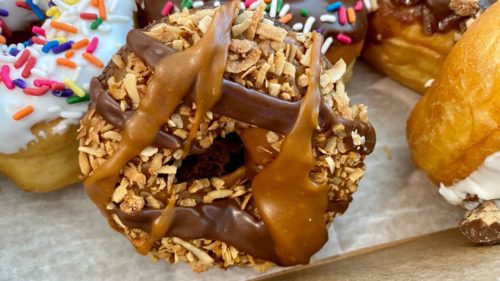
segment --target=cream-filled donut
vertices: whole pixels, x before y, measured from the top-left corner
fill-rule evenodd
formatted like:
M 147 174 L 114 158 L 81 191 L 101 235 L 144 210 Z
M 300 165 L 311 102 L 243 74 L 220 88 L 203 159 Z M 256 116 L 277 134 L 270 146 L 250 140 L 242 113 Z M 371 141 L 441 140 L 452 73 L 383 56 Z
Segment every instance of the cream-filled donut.
M 8 176 L 21 188 L 31 191 L 49 191 L 77 181 L 78 175 L 76 128 L 87 107 L 89 81 L 92 77 L 100 74 L 119 47 L 125 43 L 126 34 L 134 27 L 134 14 L 137 6 L 133 0 L 91 0 L 69 1 L 54 0 L 41 3 L 30 12 L 43 11 L 46 19 L 42 26 L 33 28 L 33 37 L 23 44 L 0 46 L 4 50 L 0 55 L 0 132 L 0 171 Z M 37 5 L 28 0 L 28 4 Z

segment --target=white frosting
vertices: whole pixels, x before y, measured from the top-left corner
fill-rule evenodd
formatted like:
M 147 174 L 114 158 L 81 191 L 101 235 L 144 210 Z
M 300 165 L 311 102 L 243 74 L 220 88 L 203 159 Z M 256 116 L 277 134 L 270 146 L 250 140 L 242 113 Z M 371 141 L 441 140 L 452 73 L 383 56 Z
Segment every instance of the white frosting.
M 0 84 L 0 153 L 7 154 L 13 154 L 24 148 L 32 141 L 36 141 L 37 137 L 31 131 L 32 126 L 38 123 L 51 121 L 61 117 L 63 121 L 54 128 L 54 133 L 64 133 L 70 124 L 77 124 L 87 109 L 87 102 L 69 105 L 65 98 L 53 96 L 50 90 L 46 95 L 36 97 L 24 94 L 22 89 L 17 87 L 9 91 L 4 82 Z M 85 38 L 91 39 L 96 36 L 99 40 L 99 44 L 93 55 L 102 61 L 106 65 L 119 48 L 124 45 L 128 31 L 134 27 L 133 17 L 137 7 L 134 0 L 105 0 L 108 18 L 100 26 L 97 30 L 91 30 L 90 26 L 93 20 L 80 20 L 79 13 L 86 12 L 99 14 L 98 9 L 90 5 L 91 0 L 83 0 L 72 6 L 66 4 L 61 0 L 53 0 L 60 10 L 61 14 L 57 21 L 70 24 L 79 29 L 77 33 L 73 34 L 54 29 L 50 25 L 51 19 L 47 19 L 42 27 L 46 30 L 46 40 L 50 41 L 57 37 L 64 37 L 75 42 Z M 45 79 L 63 82 L 65 78 L 71 79 L 81 88 L 87 92 L 91 78 L 100 74 L 102 69 L 88 63 L 81 55 L 87 48 L 80 48 L 71 59 L 77 66 L 76 70 L 56 65 L 56 58 L 64 58 L 64 54 L 44 53 L 40 50 L 44 46 L 36 44 L 28 47 L 32 56 L 36 56 L 38 60 L 29 78 L 23 80 L 31 87 L 35 87 L 32 82 L 36 79 Z M 10 79 L 22 78 L 21 74 L 24 68 L 14 69 L 13 64 L 22 53 L 22 51 L 15 57 L 5 54 L 0 54 L 0 68 L 4 65 L 10 65 Z M 21 109 L 31 105 L 34 109 L 33 113 L 18 121 L 13 120 L 12 116 Z M 16 2 L 11 0 L 0 1 L 0 8 L 7 7 L 1 5 Z M 4 44 L 0 50 L 8 49 Z M 19 50 L 25 46 L 18 46 Z M 40 5 L 43 0 L 38 0 Z
M 480 167 L 467 178 L 448 187 L 441 184 L 439 192 L 448 202 L 454 205 L 461 205 L 468 194 L 473 196 L 476 195 L 481 201 L 488 200 L 500 199 L 500 151 L 489 156 Z M 476 206 L 464 206 L 469 209 Z

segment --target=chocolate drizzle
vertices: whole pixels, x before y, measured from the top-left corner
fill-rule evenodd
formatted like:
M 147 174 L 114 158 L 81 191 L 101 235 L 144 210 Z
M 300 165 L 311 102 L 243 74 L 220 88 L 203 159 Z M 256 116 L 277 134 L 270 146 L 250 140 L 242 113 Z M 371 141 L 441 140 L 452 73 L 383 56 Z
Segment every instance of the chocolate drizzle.
M 203 203 L 192 208 L 182 207 L 175 207 L 172 223 L 167 233 L 167 237 L 177 237 L 188 240 L 202 238 L 222 241 L 231 245 L 235 245 L 238 249 L 255 257 L 265 259 L 280 264 L 279 260 L 275 253 L 273 241 L 264 223 L 243 210 L 232 200 L 227 200 L 208 205 Z M 161 214 L 162 210 L 151 209 L 138 212 L 126 213 L 118 209 L 115 212 L 123 223 L 129 227 L 141 229 L 149 233 L 153 223 Z
M 222 96 L 211 110 L 216 113 L 262 128 L 283 134 L 287 134 L 291 131 L 300 109 L 301 102 L 289 102 L 264 94 L 252 89 L 248 89 L 232 81 L 223 80 L 222 89 Z M 319 125 L 324 128 L 330 128 L 336 125 L 342 125 L 349 134 L 347 138 L 350 143 L 349 147 L 353 147 L 350 133 L 355 131 L 365 138 L 365 143 L 358 152 L 366 155 L 372 153 L 376 142 L 376 135 L 373 126 L 369 123 L 359 122 L 346 119 L 336 115 L 330 107 L 322 103 L 320 111 Z M 132 30 L 127 37 L 127 44 L 135 54 L 149 66 L 153 67 L 163 58 L 174 54 L 175 50 L 167 46 L 138 30 Z M 124 123 L 131 114 L 130 112 L 123 113 L 120 109 L 119 105 L 110 95 L 106 93 L 99 81 L 95 78 L 91 83 L 92 103 L 96 105 L 96 110 L 109 122 L 118 128 L 122 128 Z M 155 143 L 166 148 L 176 149 L 182 146 L 181 140 L 162 131 L 156 138 Z M 195 97 L 191 94 L 186 97 L 189 103 L 193 101 Z
M 151 235 L 143 245 L 137 246 L 139 252 L 145 254 L 150 251 L 156 241 L 166 236 L 194 239 L 203 238 L 223 241 L 255 257 L 271 261 L 281 265 L 293 265 L 308 262 L 311 255 L 321 248 L 327 238 L 324 214 L 328 207 L 326 186 L 318 186 L 311 181 L 309 174 L 314 165 L 312 154 L 312 135 L 317 125 L 328 129 L 341 124 L 348 134 L 356 131 L 367 139 L 360 153 L 367 154 L 372 151 L 375 143 L 375 133 L 371 124 L 344 119 L 338 116 L 323 102 L 319 86 L 319 77 L 321 70 L 321 36 L 314 33 L 312 58 L 308 90 L 301 102 L 286 102 L 244 87 L 234 82 L 223 79 L 229 45 L 231 26 L 240 1 L 234 1 L 222 7 L 216 14 L 205 36 L 191 48 L 178 53 L 137 30 L 130 33 L 127 39 L 129 47 L 149 66 L 154 69 L 153 78 L 148 82 L 147 92 L 136 111 L 123 113 L 115 100 L 108 95 L 96 78 L 91 82 L 92 104 L 103 118 L 116 127 L 122 129 L 122 138 L 117 149 L 85 182 L 85 189 L 104 214 L 116 214 L 125 225 L 147 231 Z M 173 192 L 165 210 L 146 209 L 139 212 L 126 213 L 118 209 L 107 210 L 106 206 L 111 198 L 122 167 L 149 145 L 155 144 L 168 148 L 182 148 L 181 140 L 160 130 L 182 100 L 197 103 L 197 115 L 209 110 L 258 127 L 287 135 L 282 150 L 274 160 L 255 175 L 252 185 L 255 203 L 263 220 L 259 220 L 229 201 L 223 201 L 209 205 L 199 205 L 193 208 L 176 207 Z M 286 173 L 292 160 L 296 166 L 287 176 L 277 178 L 276 175 Z M 244 168 L 236 170 L 231 177 L 237 180 L 241 173 L 246 173 Z M 297 147 L 303 149 L 304 155 L 295 153 Z M 338 209 L 343 209 L 345 203 L 339 201 Z M 185 147 L 185 151 L 190 151 L 189 143 Z M 177 69 L 170 66 L 184 65 Z M 192 128 L 197 131 L 196 123 Z

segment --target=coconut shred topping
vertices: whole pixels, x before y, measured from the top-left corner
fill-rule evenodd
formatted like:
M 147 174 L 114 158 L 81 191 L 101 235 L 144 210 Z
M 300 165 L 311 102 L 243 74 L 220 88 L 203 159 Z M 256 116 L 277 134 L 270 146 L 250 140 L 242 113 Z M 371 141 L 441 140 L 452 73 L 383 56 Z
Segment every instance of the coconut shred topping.
M 45 23 L 40 27 L 36 26 L 32 28 L 33 36 L 27 41 L 21 43 L 8 45 L 4 44 L 0 46 L 0 132 L 0 153 L 7 154 L 17 153 L 31 142 L 44 135 L 35 136 L 30 129 L 38 123 L 60 120 L 50 133 L 62 134 L 73 124 L 78 124 L 87 108 L 89 82 L 92 77 L 99 74 L 119 47 L 125 43 L 127 32 L 134 27 L 133 17 L 136 7 L 134 0 L 88 0 L 16 1 L 0 1 L 0 19 L 2 26 L 2 42 L 8 42 L 8 31 L 23 27 L 20 16 L 27 16 L 25 23 L 34 17 Z
M 482 165 L 467 178 L 448 187 L 441 184 L 439 192 L 448 202 L 454 205 L 459 205 L 463 203 L 466 208 L 471 209 L 475 208 L 477 204 L 468 204 L 464 202 L 468 195 L 472 197 L 476 196 L 481 201 L 500 199 L 500 152 L 493 154 L 486 159 Z

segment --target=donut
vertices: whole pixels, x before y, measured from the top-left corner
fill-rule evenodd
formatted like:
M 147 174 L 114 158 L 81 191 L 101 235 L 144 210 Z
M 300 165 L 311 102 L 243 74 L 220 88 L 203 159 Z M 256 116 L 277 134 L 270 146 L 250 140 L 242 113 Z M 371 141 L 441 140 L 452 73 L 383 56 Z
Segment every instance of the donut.
M 454 47 L 444 63 L 442 71 L 432 86 L 412 112 L 408 124 L 408 138 L 414 161 L 422 169 L 437 183 L 441 185 L 439 192 L 446 200 L 455 205 L 462 205 L 470 211 L 461 226 L 462 232 L 475 243 L 500 243 L 500 148 L 500 29 L 500 3 L 495 3 L 480 17 L 473 23 Z
M 299 0 L 277 0 L 275 1 L 270 1 L 266 9 L 267 14 L 283 23 L 287 24 L 295 30 L 300 32 L 305 31 L 315 30 L 319 32 L 324 36 L 325 40 L 322 51 L 333 65 L 342 58 L 347 65 L 349 70 L 346 74 L 345 81 L 352 75 L 352 68 L 356 59 L 360 54 L 367 31 L 367 12 L 371 7 L 370 1 L 354 0 L 333 0 L 321 1 Z M 163 0 L 142 0 L 140 4 L 144 13 L 141 18 L 144 19 L 146 24 L 159 19 L 169 14 L 165 12 L 169 9 L 170 3 L 174 4 L 170 11 L 178 11 L 183 8 L 204 7 L 199 4 L 203 4 L 208 6 L 213 5 L 214 1 L 184 1 L 178 0 L 173 1 Z M 242 2 L 242 9 L 254 10 L 259 3 L 259 0 L 251 0 Z M 276 2 L 276 9 L 271 12 L 271 7 Z M 223 3 L 229 1 L 216 1 L 214 2 Z
M 50 191 L 78 181 L 79 172 L 78 159 L 77 129 L 81 118 L 86 111 L 89 98 L 88 89 L 91 77 L 100 74 L 105 65 L 120 46 L 124 44 L 127 32 L 134 27 L 134 13 L 138 7 L 133 0 L 122 1 L 112 0 L 96 1 L 97 7 L 87 0 L 83 1 L 51 1 L 47 11 L 42 12 L 43 6 L 34 6 L 33 1 L 26 1 L 41 16 L 46 17 L 43 25 L 35 27 L 33 36 L 23 44 L 1 45 L 5 51 L 0 54 L 0 93 L 0 168 L 0 172 L 6 175 L 18 186 L 24 190 L 42 192 Z M 7 18 L 14 17 L 10 12 Z M 6 1 L 2 4 L 14 2 Z
M 378 9 L 369 15 L 369 28 L 366 42 L 362 56 L 367 61 L 376 68 L 400 83 L 422 94 L 437 76 L 445 59 L 457 40 L 475 18 L 494 2 L 494 0 L 412 0 L 408 1 L 398 0 L 378 0 Z
M 170 262 L 186 261 L 196 271 L 203 271 L 213 266 L 227 267 L 243 265 L 265 269 L 273 264 L 288 266 L 307 263 L 327 240 L 327 226 L 336 215 L 345 212 L 364 173 L 364 158 L 373 151 L 376 139 L 374 128 L 368 121 L 366 106 L 351 105 L 341 78 L 346 69 L 339 63 L 332 66 L 321 53 L 323 38 L 318 32 L 297 33 L 287 26 L 264 17 L 262 5 L 252 12 L 238 11 L 240 1 L 231 1 L 220 6 L 174 12 L 142 30 L 132 30 L 127 37 L 127 44 L 99 77 L 91 81 L 91 105 L 82 122 L 79 136 L 80 164 L 86 192 L 108 220 L 112 227 L 126 236 L 139 253 Z
M 7 45 L 21 43 L 30 38 L 31 36 L 31 29 L 34 24 L 43 19 L 39 18 L 31 9 L 28 3 L 24 1 L 0 0 L 0 44 L 5 44 Z M 44 2 L 40 4 L 41 9 L 46 9 L 46 3 Z

